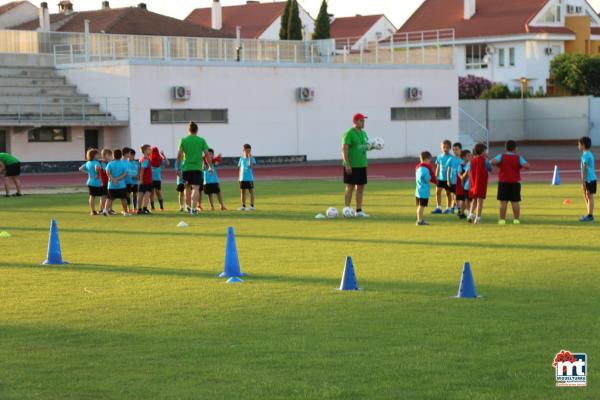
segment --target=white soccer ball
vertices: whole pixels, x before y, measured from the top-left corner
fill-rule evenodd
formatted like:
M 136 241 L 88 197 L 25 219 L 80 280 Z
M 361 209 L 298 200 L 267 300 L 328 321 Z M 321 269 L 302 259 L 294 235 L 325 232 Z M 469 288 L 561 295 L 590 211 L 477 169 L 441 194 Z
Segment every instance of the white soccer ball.
M 343 210 L 343 214 L 344 218 L 351 218 L 355 217 L 355 215 L 354 210 L 350 207 L 345 207 Z
M 379 137 L 375 138 L 371 138 L 369 139 L 367 144 L 367 148 L 369 151 L 376 150 L 383 150 L 385 144 L 383 139 Z
M 326 216 L 329 218 L 337 218 L 339 214 L 337 209 L 333 207 L 329 207 L 326 212 Z

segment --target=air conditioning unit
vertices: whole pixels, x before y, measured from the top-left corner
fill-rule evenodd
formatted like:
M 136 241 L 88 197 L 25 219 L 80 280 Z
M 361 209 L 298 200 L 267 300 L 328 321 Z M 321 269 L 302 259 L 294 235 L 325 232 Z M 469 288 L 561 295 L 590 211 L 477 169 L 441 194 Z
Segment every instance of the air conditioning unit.
M 315 94 L 315 90 L 311 88 L 305 87 L 301 87 L 297 89 L 297 101 L 302 102 L 308 102 L 314 100 Z
M 421 100 L 423 96 L 423 93 L 422 88 L 414 87 L 408 87 L 406 91 L 406 97 L 407 99 L 412 101 Z
M 544 50 L 545 55 L 547 56 L 551 56 L 553 53 L 553 49 L 550 47 L 546 47 Z
M 177 101 L 181 101 L 188 100 L 191 98 L 191 88 L 183 86 L 174 86 L 172 89 L 172 99 Z

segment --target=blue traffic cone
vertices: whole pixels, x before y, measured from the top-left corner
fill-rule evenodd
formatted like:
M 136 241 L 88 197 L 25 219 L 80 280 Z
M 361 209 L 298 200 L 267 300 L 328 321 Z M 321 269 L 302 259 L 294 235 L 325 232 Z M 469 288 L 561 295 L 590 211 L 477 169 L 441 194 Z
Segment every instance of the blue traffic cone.
M 552 185 L 557 186 L 561 184 L 560 175 L 558 165 L 555 165 L 552 181 Z
M 67 264 L 67 262 L 63 261 L 61 251 L 59 235 L 56 220 L 52 219 L 49 238 L 47 259 L 42 263 L 45 265 L 60 265 Z
M 461 281 L 457 297 L 460 298 L 478 298 L 476 291 L 475 284 L 471 270 L 471 266 L 469 262 L 465 262 L 463 269 Z
M 228 230 L 226 250 L 225 260 L 224 267 L 224 272 L 219 275 L 220 277 L 233 278 L 239 278 L 245 276 L 245 274 L 241 273 L 238 255 L 233 227 L 229 227 Z M 232 283 L 238 283 L 237 282 L 229 282 Z
M 353 263 L 351 257 L 347 257 L 343 274 L 339 290 L 344 291 L 355 290 L 359 290 L 359 289 L 354 269 Z

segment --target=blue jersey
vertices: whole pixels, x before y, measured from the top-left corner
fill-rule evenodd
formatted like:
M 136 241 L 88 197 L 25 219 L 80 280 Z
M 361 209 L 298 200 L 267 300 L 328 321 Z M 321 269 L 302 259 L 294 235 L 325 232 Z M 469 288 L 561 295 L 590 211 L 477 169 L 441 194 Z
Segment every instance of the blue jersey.
M 250 166 L 250 160 L 246 157 L 241 157 L 238 163 L 238 167 L 240 168 L 239 173 L 239 181 L 248 182 L 254 182 L 253 170 Z M 252 157 L 252 164 L 255 165 L 256 161 L 254 157 Z
M 467 191 L 468 191 L 470 187 L 469 178 L 470 164 L 470 160 L 469 163 L 468 161 L 464 167 L 463 167 L 466 174 L 463 184 L 464 190 Z
M 457 183 L 457 177 L 458 175 L 461 171 L 462 163 L 462 159 L 458 157 L 453 156 L 449 163 L 450 173 L 450 184 L 452 185 L 456 185 Z
M 581 172 L 583 176 L 584 172 L 584 167 L 587 166 L 587 174 L 583 177 L 585 181 L 589 183 L 597 180 L 595 169 L 595 160 L 593 154 L 589 149 L 583 152 L 581 159 Z
M 177 185 L 183 185 L 184 183 L 183 176 L 182 178 L 183 172 L 183 160 L 181 166 L 178 165 L 177 161 L 175 161 L 174 164 L 174 170 L 178 173 L 177 176 Z
M 96 160 L 91 160 L 93 161 L 88 161 L 82 165 L 83 170 L 87 172 L 88 176 L 87 185 L 93 187 L 101 187 L 102 183 L 99 170 L 102 168 L 100 162 Z
M 430 195 L 430 188 L 431 174 L 428 168 L 421 166 L 416 171 L 416 187 L 415 196 L 420 199 L 429 199 Z
M 135 160 L 131 160 L 129 161 L 128 162 L 128 174 L 127 183 L 133 185 L 137 185 L 139 180 L 139 162 Z
M 454 158 L 454 156 L 450 154 L 442 154 L 437 157 L 436 161 L 436 165 L 440 166 L 439 167 L 439 170 L 437 176 L 438 181 L 446 181 L 448 180 L 447 171 L 450 165 L 450 164 Z
M 163 159 L 160 167 L 152 167 L 152 180 L 155 181 L 161 181 L 161 177 L 162 167 L 166 165 L 166 160 Z
M 120 160 L 113 160 L 108 164 L 106 168 L 107 174 L 110 174 L 109 179 L 108 185 L 108 189 L 124 189 L 126 186 L 125 179 L 120 180 L 117 185 L 113 182 L 110 178 L 111 175 L 115 179 L 120 177 L 122 175 L 128 173 L 128 163 L 124 161 Z
M 212 174 L 206 167 L 203 171 L 203 175 L 204 183 L 205 185 L 210 184 L 215 184 L 219 183 L 219 181 L 217 173 L 217 166 L 213 164 L 213 169 Z

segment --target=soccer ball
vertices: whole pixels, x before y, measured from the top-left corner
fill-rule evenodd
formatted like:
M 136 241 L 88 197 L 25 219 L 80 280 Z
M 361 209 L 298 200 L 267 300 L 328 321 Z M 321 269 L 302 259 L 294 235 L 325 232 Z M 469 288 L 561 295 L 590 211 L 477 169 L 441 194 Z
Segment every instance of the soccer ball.
M 333 207 L 329 207 L 326 212 L 326 216 L 329 218 L 337 218 L 339 214 L 337 209 Z
M 343 214 L 344 218 L 351 218 L 355 217 L 355 215 L 354 210 L 350 207 L 345 207 L 343 210 Z
M 369 139 L 368 145 L 370 150 L 383 150 L 385 144 L 383 139 L 379 137 L 371 139 Z

